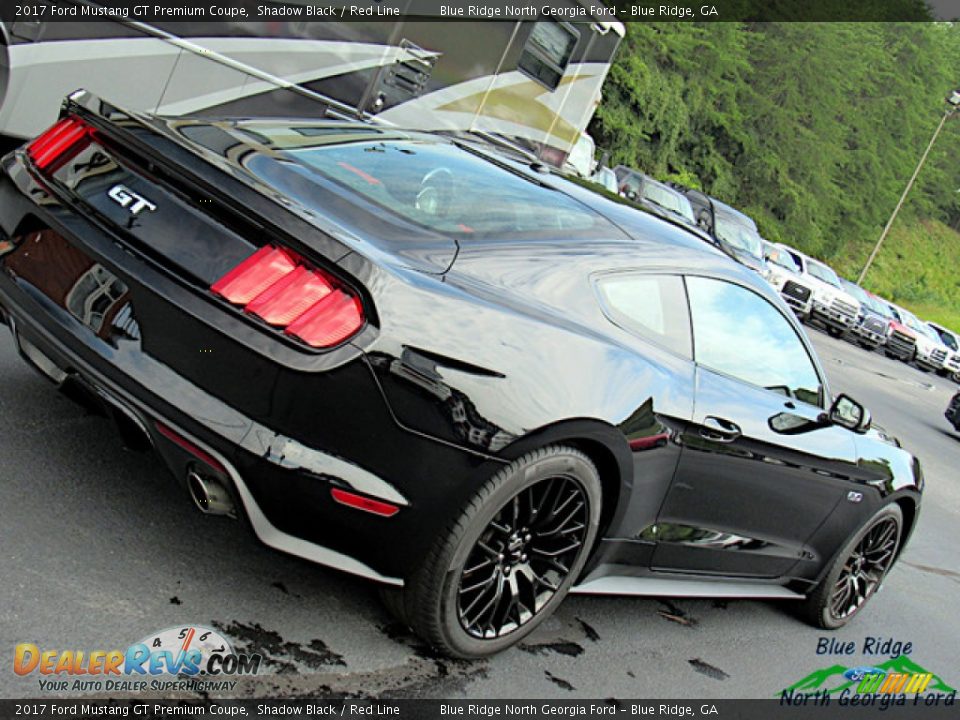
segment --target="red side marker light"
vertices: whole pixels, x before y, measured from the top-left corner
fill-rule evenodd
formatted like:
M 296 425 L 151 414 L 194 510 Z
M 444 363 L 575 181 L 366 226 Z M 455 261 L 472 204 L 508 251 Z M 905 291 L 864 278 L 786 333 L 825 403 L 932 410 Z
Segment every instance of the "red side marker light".
M 399 511 L 399 507 L 391 504 L 369 498 L 338 488 L 331 488 L 331 494 L 334 500 L 343 505 L 368 512 L 377 515 L 385 517 L 390 517 L 394 515 Z

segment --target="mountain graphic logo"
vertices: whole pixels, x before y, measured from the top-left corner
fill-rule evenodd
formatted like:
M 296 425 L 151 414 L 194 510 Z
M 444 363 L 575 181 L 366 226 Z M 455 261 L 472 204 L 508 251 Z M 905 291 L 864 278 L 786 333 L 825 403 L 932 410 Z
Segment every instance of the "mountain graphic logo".
M 829 695 L 848 690 L 855 692 L 872 677 L 880 676 L 879 681 L 895 675 L 904 677 L 904 682 L 899 685 L 896 692 L 908 691 L 912 684 L 906 679 L 929 675 L 930 679 L 923 684 L 923 690 L 927 692 L 951 693 L 957 691 L 941 678 L 922 667 L 904 654 L 870 667 L 861 666 L 850 668 L 839 665 L 834 665 L 816 670 L 779 693 L 809 693 L 818 692 Z M 884 692 L 882 682 L 870 683 L 868 692 Z

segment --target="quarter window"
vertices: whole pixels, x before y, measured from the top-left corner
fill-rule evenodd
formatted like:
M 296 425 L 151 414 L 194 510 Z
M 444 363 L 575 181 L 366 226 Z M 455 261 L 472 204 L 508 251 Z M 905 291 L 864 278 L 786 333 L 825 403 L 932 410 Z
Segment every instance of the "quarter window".
M 820 405 L 821 385 L 818 374 L 805 346 L 792 326 L 774 306 L 759 295 L 738 285 L 718 280 L 699 277 L 687 277 L 687 285 L 693 329 L 695 358 L 699 364 L 756 386 L 814 405 Z
M 676 353 L 691 358 L 691 342 L 689 321 L 683 283 L 679 276 L 660 276 L 624 273 L 605 277 L 598 284 L 605 313 L 614 324 L 645 339 L 651 340 Z

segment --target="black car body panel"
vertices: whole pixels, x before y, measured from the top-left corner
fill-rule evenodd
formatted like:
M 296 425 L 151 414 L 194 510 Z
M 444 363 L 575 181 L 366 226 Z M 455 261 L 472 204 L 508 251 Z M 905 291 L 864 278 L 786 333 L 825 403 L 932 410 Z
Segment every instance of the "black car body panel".
M 147 435 L 179 478 L 198 460 L 232 485 L 259 538 L 273 547 L 387 583 L 399 584 L 485 478 L 529 450 L 560 442 L 585 451 L 600 471 L 604 492 L 600 541 L 582 578 L 672 574 L 806 585 L 815 582 L 847 536 L 886 501 L 897 500 L 915 517 L 924 480 L 909 453 L 871 433 L 858 435 L 823 420 L 829 394 L 814 352 L 794 316 L 766 283 L 686 231 L 604 199 L 564 192 L 532 170 L 483 158 L 446 140 L 396 132 L 383 133 L 371 148 L 409 147 L 402 143 L 447 143 L 442 151 L 467 153 L 507 183 L 522 182 L 545 203 L 567 204 L 590 219 L 585 240 L 558 227 L 517 237 L 432 231 L 373 205 L 370 200 L 305 169 L 282 152 L 250 139 L 257 123 L 181 121 L 132 116 L 81 93 L 65 107 L 96 128 L 94 144 L 46 177 L 22 150 L 4 158 L 0 187 L 0 306 L 25 357 L 52 379 L 82 386 Z M 711 371 L 684 354 L 614 323 L 598 297 L 598 283 L 623 273 L 645 276 L 714 278 L 763 298 L 794 329 L 822 383 L 821 398 L 810 405 Z M 350 340 L 323 351 L 305 346 L 213 296 L 209 283 L 251 250 L 268 242 L 287 245 L 358 292 L 366 323 Z M 397 509 L 389 518 L 361 512 L 331 500 L 331 488 L 344 488 Z M 102 198 L 120 184 L 157 207 L 136 216 Z M 711 441 L 707 416 L 729 417 L 743 429 L 736 442 Z M 370 132 L 370 127 L 312 122 L 318 133 Z

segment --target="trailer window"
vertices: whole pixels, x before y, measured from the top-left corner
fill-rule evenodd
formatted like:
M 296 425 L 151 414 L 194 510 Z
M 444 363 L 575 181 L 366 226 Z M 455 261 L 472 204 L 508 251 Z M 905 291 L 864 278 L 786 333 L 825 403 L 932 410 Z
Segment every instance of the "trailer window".
M 558 87 L 569 62 L 580 34 L 570 25 L 553 21 L 536 22 L 524 47 L 519 62 L 519 69 L 551 90 L 555 90 Z

